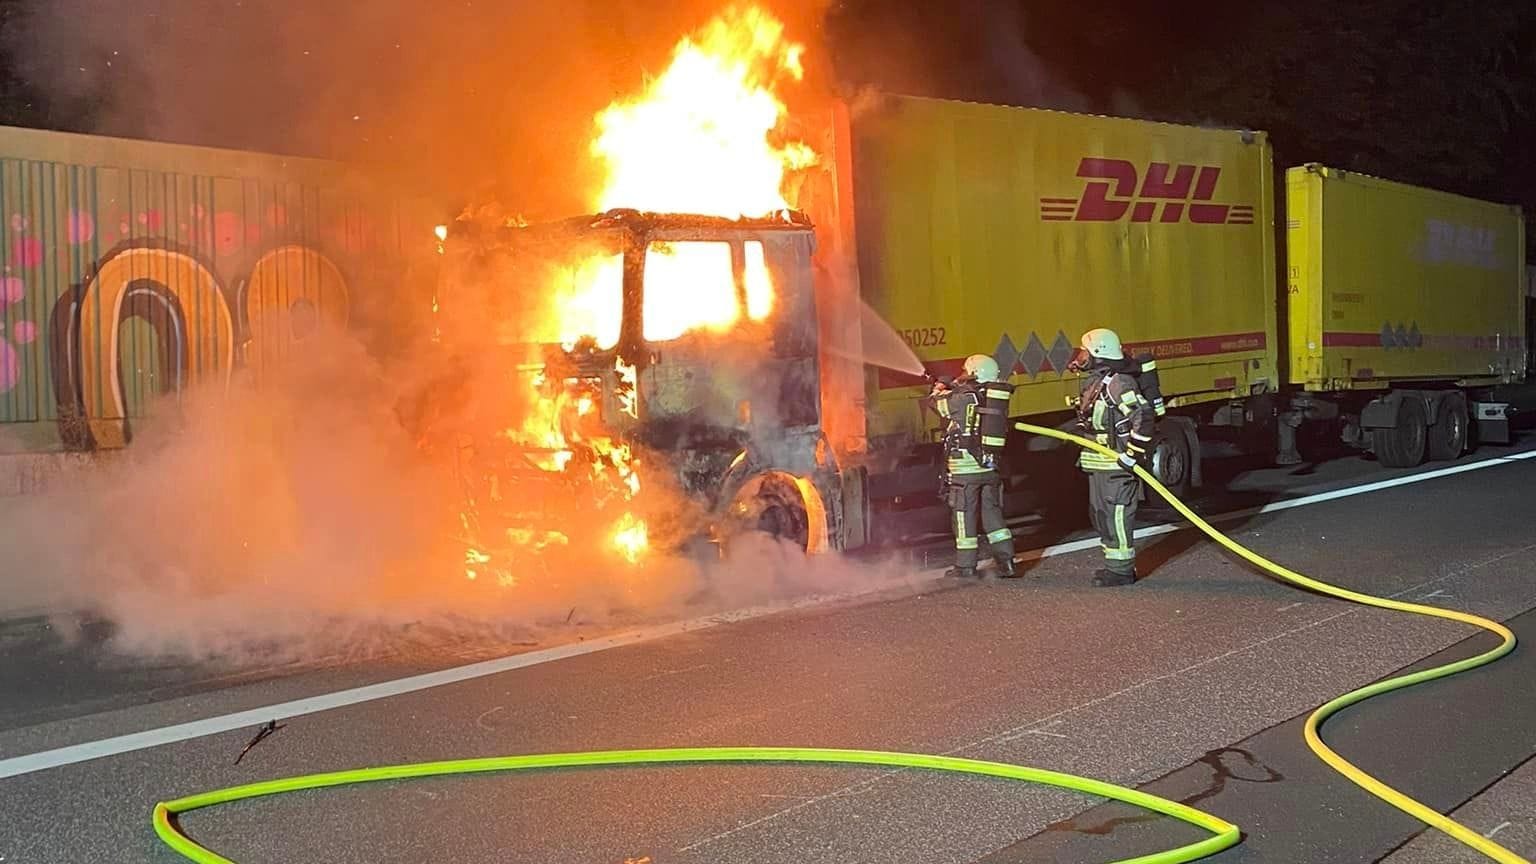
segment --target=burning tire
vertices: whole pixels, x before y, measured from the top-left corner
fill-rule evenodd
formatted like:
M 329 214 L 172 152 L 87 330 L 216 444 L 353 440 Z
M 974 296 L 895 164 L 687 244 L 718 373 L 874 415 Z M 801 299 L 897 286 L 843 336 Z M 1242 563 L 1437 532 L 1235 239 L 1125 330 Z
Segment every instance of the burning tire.
M 810 482 L 783 472 L 768 472 L 750 478 L 737 490 L 715 529 L 722 543 L 728 548 L 731 540 L 746 534 L 764 535 L 788 542 L 809 553 L 821 552 L 827 548 L 827 527 L 826 512 L 820 495 Z

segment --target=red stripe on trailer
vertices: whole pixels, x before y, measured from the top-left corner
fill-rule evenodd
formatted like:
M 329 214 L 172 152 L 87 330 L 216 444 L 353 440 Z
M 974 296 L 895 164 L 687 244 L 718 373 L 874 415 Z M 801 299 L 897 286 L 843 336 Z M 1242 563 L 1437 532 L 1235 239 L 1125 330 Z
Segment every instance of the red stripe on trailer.
M 1380 333 L 1374 332 L 1367 333 L 1349 332 L 1324 332 L 1323 337 L 1323 346 L 1328 347 L 1382 347 L 1382 337 Z
M 1124 350 L 1133 355 L 1150 353 L 1156 359 L 1198 356 L 1206 356 L 1262 350 L 1267 346 L 1267 336 L 1263 331 L 1181 339 L 1160 340 L 1155 342 L 1127 343 Z
M 1125 351 L 1132 356 L 1150 354 L 1156 359 L 1210 356 L 1263 350 L 1267 344 L 1266 333 L 1256 332 L 1125 344 Z M 918 376 L 894 370 L 880 369 L 877 378 L 878 389 L 897 389 L 925 385 L 923 379 Z M 925 371 L 936 377 L 956 377 L 963 369 L 964 357 L 924 361 Z M 1022 372 L 1022 367 L 1015 365 L 1014 373 Z

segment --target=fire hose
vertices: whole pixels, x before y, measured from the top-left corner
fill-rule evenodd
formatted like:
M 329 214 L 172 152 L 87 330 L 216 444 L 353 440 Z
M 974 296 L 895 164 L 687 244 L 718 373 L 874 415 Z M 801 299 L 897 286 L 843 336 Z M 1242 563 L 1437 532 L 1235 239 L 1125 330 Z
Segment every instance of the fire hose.
M 945 756 L 877 751 L 778 747 L 724 747 L 601 751 L 518 755 L 393 765 L 298 776 L 209 791 L 156 804 L 152 817 L 153 828 L 163 843 L 186 859 L 201 864 L 236 864 L 199 844 L 182 832 L 174 816 L 191 810 L 301 790 L 435 776 L 582 767 L 718 763 L 847 764 L 958 773 L 1045 784 L 1123 802 L 1180 820 L 1210 832 L 1209 837 L 1180 847 L 1112 862 L 1116 864 L 1179 864 L 1200 859 L 1236 845 L 1241 837 L 1239 827 L 1207 812 L 1134 789 L 1084 777 L 1030 767 Z M 1313 579 L 1274 563 L 1228 538 L 1187 507 L 1142 466 L 1133 465 L 1131 470 L 1193 525 L 1227 549 L 1279 579 L 1302 588 L 1366 605 L 1437 617 L 1481 627 L 1501 637 L 1500 646 L 1467 659 L 1381 681 L 1339 696 L 1315 710 L 1303 727 L 1307 745 L 1326 763 L 1368 792 L 1501 864 L 1531 864 L 1507 849 L 1379 781 L 1344 759 L 1320 739 L 1320 726 L 1330 715 L 1373 696 L 1479 667 L 1510 653 L 1516 642 L 1512 632 L 1498 623 L 1469 613 L 1366 595 Z M 1113 451 L 1088 439 L 1050 428 L 1018 423 L 1015 428 L 1117 457 Z
M 1380 681 L 1339 696 L 1314 710 L 1304 725 L 1304 738 L 1309 748 L 1334 770 L 1378 798 L 1501 864 L 1531 864 L 1517 854 L 1378 780 L 1345 759 L 1324 742 L 1319 731 L 1324 721 L 1341 710 L 1377 695 L 1448 676 L 1491 663 L 1511 652 L 1517 643 L 1513 632 L 1498 622 L 1466 612 L 1378 597 L 1335 586 L 1303 575 L 1271 561 L 1241 545 L 1209 524 L 1179 499 L 1140 463 L 1131 466 L 1134 473 L 1183 517 L 1223 547 L 1280 580 L 1305 589 L 1365 605 L 1435 617 L 1476 626 L 1501 637 L 1499 646 L 1462 660 Z M 1017 422 L 1014 427 L 1026 433 L 1053 438 L 1098 452 L 1112 459 L 1120 455 L 1097 442 L 1055 429 Z

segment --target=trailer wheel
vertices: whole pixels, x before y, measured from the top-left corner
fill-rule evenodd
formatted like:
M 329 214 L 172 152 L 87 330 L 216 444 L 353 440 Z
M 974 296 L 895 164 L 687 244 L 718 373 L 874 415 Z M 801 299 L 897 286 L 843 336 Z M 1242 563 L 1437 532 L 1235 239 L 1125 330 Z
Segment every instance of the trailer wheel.
M 1169 424 L 1169 432 L 1160 437 L 1152 456 L 1152 471 L 1159 481 L 1178 497 L 1182 498 L 1186 496 L 1191 484 L 1191 457 L 1188 439 L 1180 425 L 1176 424 Z
M 1413 468 L 1423 463 L 1426 451 L 1428 434 L 1427 418 L 1423 399 L 1413 394 L 1405 394 L 1401 397 L 1394 426 L 1372 429 L 1372 445 L 1378 460 L 1383 466 L 1391 468 Z
M 1429 460 L 1438 461 L 1453 460 L 1460 457 L 1466 450 L 1468 441 L 1469 417 L 1466 402 L 1456 396 L 1448 396 L 1442 400 L 1439 419 L 1428 431 L 1427 448 Z

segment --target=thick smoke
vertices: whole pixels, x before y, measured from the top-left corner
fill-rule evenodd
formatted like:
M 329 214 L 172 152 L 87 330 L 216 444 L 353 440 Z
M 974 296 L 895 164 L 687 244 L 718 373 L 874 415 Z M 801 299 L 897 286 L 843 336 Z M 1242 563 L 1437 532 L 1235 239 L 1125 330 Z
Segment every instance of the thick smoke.
M 8 560 L 4 609 L 87 611 L 110 620 L 121 650 L 241 661 L 302 658 L 387 648 L 409 639 L 536 639 L 571 626 L 610 626 L 884 584 L 901 574 L 828 557 L 813 559 L 764 537 L 748 539 L 724 562 L 652 554 L 640 567 L 617 559 L 586 501 L 520 487 L 501 491 L 533 501 L 568 540 L 466 578 L 461 429 L 483 441 L 529 404 L 508 370 L 526 360 L 497 351 L 492 327 L 485 346 L 461 338 L 457 354 L 401 341 L 382 356 L 337 333 L 313 338 L 291 366 L 263 370 L 260 386 L 244 378 L 164 400 L 138 425 L 128 451 L 46 495 L 10 501 L 0 535 Z M 210 4 L 195 0 L 36 0 L 24 27 L 3 36 L 34 82 L 98 106 L 85 131 L 360 160 L 404 189 L 425 190 L 452 211 L 465 201 L 498 200 L 533 218 L 583 211 L 597 180 L 588 150 L 594 113 L 662 67 L 678 38 L 721 10 L 705 0 L 626 7 L 603 3 L 297 4 L 268 0 Z M 636 507 L 658 543 L 696 528 L 697 513 L 663 471 L 651 469 Z M 816 42 L 822 2 L 769 3 L 801 41 Z M 504 319 L 520 309 L 460 306 L 472 321 Z M 494 291 L 470 303 L 492 304 Z
M 78 118 L 77 131 L 366 162 L 395 182 L 442 202 L 446 214 L 473 198 L 512 202 L 531 217 L 563 216 L 586 209 L 597 179 L 589 152 L 593 115 L 617 96 L 639 91 L 647 74 L 662 70 L 677 39 L 722 10 L 721 0 L 664 0 L 643 4 L 616 4 L 598 0 L 423 3 L 412 0 L 307 3 L 275 0 L 21 0 L 25 10 L 0 38 L 22 74 L 36 87 L 95 107 L 92 116 Z M 807 58 L 812 75 L 825 52 L 816 43 L 825 0 L 761 0 L 802 40 L 813 44 Z
M 897 569 L 815 558 L 767 538 L 746 539 L 724 563 L 655 554 L 638 566 L 616 559 L 577 502 L 552 496 L 546 516 L 569 534 L 572 544 L 516 561 L 510 580 L 465 578 L 461 529 L 454 518 L 464 503 L 449 464 L 420 450 L 400 405 L 416 382 L 373 361 L 343 335 L 312 345 L 304 360 L 271 372 L 259 388 L 244 379 L 162 403 L 121 458 L 46 494 L 8 501 L 0 544 L 7 552 L 6 606 L 98 615 L 111 623 L 119 651 L 241 662 L 307 659 L 344 653 L 358 655 L 413 644 L 472 638 L 484 643 L 558 638 L 575 627 L 616 626 L 886 584 L 903 578 Z M 653 495 L 646 504 L 649 518 L 678 504 Z

